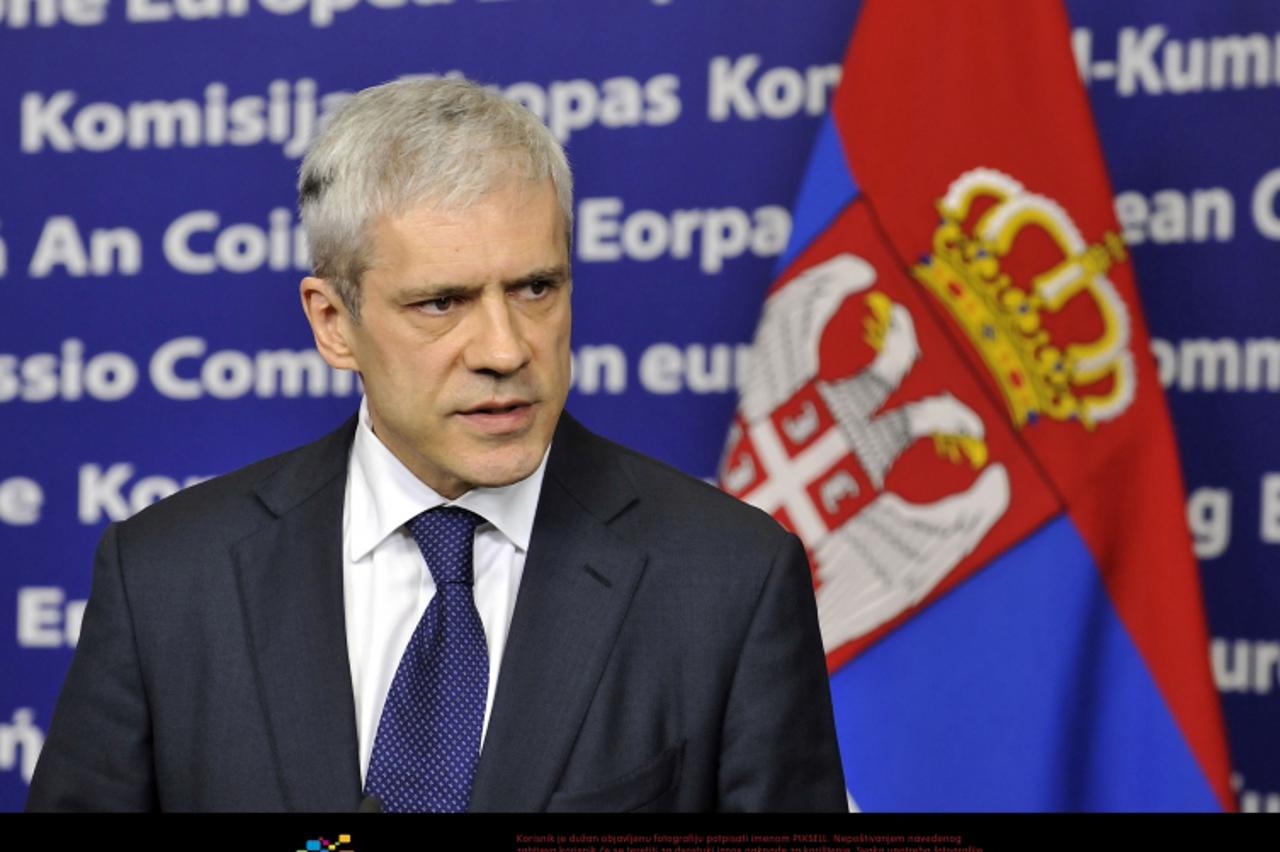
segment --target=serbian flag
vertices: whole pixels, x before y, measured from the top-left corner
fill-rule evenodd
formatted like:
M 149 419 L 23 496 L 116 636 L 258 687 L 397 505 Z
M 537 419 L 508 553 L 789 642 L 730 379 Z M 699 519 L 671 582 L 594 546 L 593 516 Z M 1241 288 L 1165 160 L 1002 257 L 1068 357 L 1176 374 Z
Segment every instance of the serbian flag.
M 849 792 L 863 810 L 1233 810 L 1223 724 L 1209 668 L 1207 635 L 1171 423 L 1156 375 L 1129 257 L 1118 234 L 1103 158 L 1071 53 L 1066 12 L 1055 2 L 912 3 L 866 0 L 848 50 L 843 77 L 798 197 L 793 238 L 766 299 L 720 471 L 722 488 L 768 511 L 800 536 L 809 550 Z

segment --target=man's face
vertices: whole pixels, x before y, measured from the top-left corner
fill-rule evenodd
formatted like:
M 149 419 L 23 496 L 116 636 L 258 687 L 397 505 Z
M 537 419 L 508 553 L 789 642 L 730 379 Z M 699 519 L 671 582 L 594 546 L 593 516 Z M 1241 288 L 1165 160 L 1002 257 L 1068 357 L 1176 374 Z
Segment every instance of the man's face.
M 350 365 L 361 372 L 375 434 L 410 470 L 444 497 L 453 498 L 474 487 L 507 485 L 531 475 L 542 459 L 566 400 L 570 381 L 570 279 L 566 235 L 553 184 L 513 180 L 463 211 L 441 212 L 426 204 L 378 222 L 372 232 L 371 264 L 362 279 L 361 320 L 356 324 L 341 309 L 335 322 L 350 351 Z

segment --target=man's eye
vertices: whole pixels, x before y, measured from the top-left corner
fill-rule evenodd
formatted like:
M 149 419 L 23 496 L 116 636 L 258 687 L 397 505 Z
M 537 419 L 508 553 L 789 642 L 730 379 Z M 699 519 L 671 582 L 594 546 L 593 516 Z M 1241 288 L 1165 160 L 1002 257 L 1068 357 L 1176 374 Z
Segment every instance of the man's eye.
M 535 280 L 525 285 L 524 289 L 527 295 L 534 297 L 540 297 L 547 293 L 554 285 L 550 281 L 542 280 Z
M 424 301 L 417 306 L 428 313 L 445 313 L 454 306 L 456 299 L 453 297 L 443 297 Z

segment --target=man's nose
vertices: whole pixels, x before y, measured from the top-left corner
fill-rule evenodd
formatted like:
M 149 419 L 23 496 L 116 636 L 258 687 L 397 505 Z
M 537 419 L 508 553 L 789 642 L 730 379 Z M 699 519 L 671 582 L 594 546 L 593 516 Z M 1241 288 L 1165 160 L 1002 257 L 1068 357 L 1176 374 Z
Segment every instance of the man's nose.
M 482 298 L 478 309 L 472 316 L 475 326 L 464 356 L 464 363 L 471 371 L 498 375 L 511 375 L 530 362 L 532 352 L 521 330 L 520 319 L 504 294 L 495 298 Z

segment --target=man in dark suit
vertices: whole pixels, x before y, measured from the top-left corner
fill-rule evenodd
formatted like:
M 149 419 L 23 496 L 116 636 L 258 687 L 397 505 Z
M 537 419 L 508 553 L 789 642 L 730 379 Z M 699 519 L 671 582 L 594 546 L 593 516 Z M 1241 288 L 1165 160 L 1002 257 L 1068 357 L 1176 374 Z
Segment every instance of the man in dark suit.
M 571 179 L 559 145 L 528 112 L 465 81 L 401 82 L 361 92 L 330 119 L 302 165 L 299 197 L 317 271 L 300 289 L 319 350 L 332 366 L 360 371 L 366 394 L 358 416 L 316 443 L 191 488 L 106 531 L 79 643 L 32 785 L 29 809 L 352 810 L 374 802 L 389 810 L 841 810 L 845 797 L 808 568 L 800 543 L 766 516 L 696 480 L 593 435 L 562 411 L 569 387 Z

